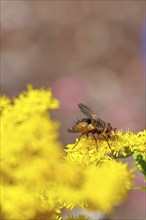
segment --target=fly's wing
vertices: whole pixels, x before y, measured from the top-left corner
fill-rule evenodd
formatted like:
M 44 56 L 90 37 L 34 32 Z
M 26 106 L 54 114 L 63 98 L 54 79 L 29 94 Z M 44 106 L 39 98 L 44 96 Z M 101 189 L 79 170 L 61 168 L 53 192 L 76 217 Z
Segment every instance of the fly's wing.
M 92 118 L 95 122 L 98 118 L 97 115 L 87 106 L 81 103 L 79 103 L 78 106 L 83 114 L 90 118 Z

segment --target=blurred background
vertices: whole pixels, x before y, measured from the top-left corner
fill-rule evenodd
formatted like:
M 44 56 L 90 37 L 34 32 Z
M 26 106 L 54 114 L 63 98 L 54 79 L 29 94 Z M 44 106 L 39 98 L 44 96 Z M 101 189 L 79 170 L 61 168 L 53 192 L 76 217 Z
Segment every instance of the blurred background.
M 134 133 L 144 129 L 145 125 L 145 112 L 144 108 L 145 100 L 144 68 L 145 14 L 145 0 L 137 1 L 132 0 L 120 1 L 104 0 L 106 1 L 23 1 L 8 0 L 1 2 L 1 92 L 11 97 L 16 96 L 22 91 L 26 89 L 27 84 L 31 84 L 36 88 L 44 87 L 52 89 L 54 96 L 60 100 L 60 108 L 53 113 L 52 117 L 60 122 L 60 139 L 64 145 L 74 142 L 77 135 L 67 133 L 67 128 L 71 127 L 74 120 L 83 117 L 76 105 L 80 102 L 84 103 L 89 106 L 104 120 L 111 123 L 115 128 L 125 131 L 130 128 Z M 145 215 L 145 201 L 144 193 L 140 191 L 133 191 L 124 206 L 117 208 L 111 219 L 133 219 L 137 220 L 144 219 Z M 138 175 L 136 185 L 143 185 L 143 177 Z

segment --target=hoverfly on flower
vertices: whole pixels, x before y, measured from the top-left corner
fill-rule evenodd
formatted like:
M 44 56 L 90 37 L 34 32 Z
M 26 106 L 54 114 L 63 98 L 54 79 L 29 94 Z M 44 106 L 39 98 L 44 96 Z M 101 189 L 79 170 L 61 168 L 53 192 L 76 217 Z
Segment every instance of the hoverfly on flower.
M 93 134 L 92 135 L 97 145 L 97 140 L 95 136 L 95 134 L 99 137 L 104 138 L 107 142 L 109 146 L 110 147 L 109 143 L 108 143 L 108 139 L 112 137 L 113 133 L 114 131 L 115 133 L 116 128 L 113 128 L 110 123 L 107 123 L 99 118 L 89 107 L 84 104 L 80 103 L 79 102 L 78 106 L 83 114 L 87 116 L 87 118 L 82 118 L 82 119 L 77 121 L 74 126 L 66 130 L 71 133 L 79 133 L 81 134 L 79 140 L 76 144 L 75 146 L 77 145 L 80 140 L 81 136 L 83 135 L 87 135 L 87 138 L 89 134 Z

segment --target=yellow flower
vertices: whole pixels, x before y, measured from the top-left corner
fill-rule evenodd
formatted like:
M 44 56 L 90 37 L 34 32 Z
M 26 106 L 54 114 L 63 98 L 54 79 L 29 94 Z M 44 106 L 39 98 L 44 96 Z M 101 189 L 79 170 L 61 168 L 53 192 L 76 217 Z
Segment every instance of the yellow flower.
M 91 137 L 82 137 L 80 141 L 78 142 L 78 139 L 76 139 L 76 144 L 77 142 L 79 143 L 75 146 L 75 144 L 68 144 L 65 151 L 66 151 L 67 155 L 66 154 L 67 159 L 77 163 L 83 166 L 96 165 L 99 163 L 101 163 L 111 159 L 110 155 L 111 151 L 111 150 L 106 142 L 104 141 L 97 143 L 97 146 L 93 137 L 89 136 Z
M 97 145 L 93 137 L 91 137 L 91 136 L 87 138 L 86 136 L 82 137 L 80 141 L 78 143 L 78 139 L 77 137 L 76 142 L 78 144 L 68 144 L 66 149 L 67 157 L 70 160 L 82 165 L 87 166 L 93 164 L 95 165 L 102 162 L 102 163 L 113 158 L 122 158 L 130 156 L 135 152 L 140 152 L 140 154 L 144 156 L 146 152 L 146 129 L 142 132 L 137 132 L 139 133 L 135 134 L 128 130 L 125 134 L 122 134 L 122 131 L 118 131 L 114 137 L 108 140 L 108 144 L 105 140 L 97 140 Z
M 11 101 L 8 97 L 4 96 L 0 99 L 0 112 L 4 109 L 8 109 L 10 106 Z
M 36 90 L 31 87 L 29 87 L 28 91 L 22 93 L 19 97 L 14 99 L 11 101 L 5 96 L 1 97 L 1 138 L 1 160 L 2 164 L 1 169 L 2 173 L 1 178 L 2 176 L 2 196 L 1 200 L 3 203 L 1 204 L 2 210 L 2 216 L 4 215 L 3 219 L 34 219 L 36 214 L 43 211 L 41 206 L 36 198 L 35 192 L 39 193 L 46 185 L 49 180 L 52 180 L 52 178 L 56 169 L 55 167 L 56 161 L 59 161 L 63 156 L 61 148 L 61 144 L 57 141 L 59 124 L 56 122 L 51 120 L 48 110 L 57 108 L 59 104 L 57 100 L 53 98 L 50 90 Z M 55 203 L 53 207 L 57 207 Z
M 124 134 L 122 134 L 122 131 L 118 131 L 114 142 L 111 141 L 111 145 L 113 142 L 113 147 L 114 155 L 118 156 L 122 156 L 123 155 L 125 157 L 129 156 L 129 154 L 133 154 L 134 152 L 138 152 L 142 155 L 144 155 L 146 152 L 146 130 L 138 132 L 137 134 L 134 133 L 129 130 Z
M 56 109 L 59 104 L 58 100 L 54 99 L 50 90 L 43 90 L 45 89 L 36 90 L 29 86 L 28 90 L 20 94 L 18 98 L 11 100 L 5 96 L 1 97 L 1 133 L 2 137 L 1 146 L 1 159 L 2 163 L 1 170 L 2 177 L 1 186 L 2 191 L 1 198 L 2 219 L 8 220 L 15 219 L 51 219 L 61 219 L 61 212 L 62 208 L 71 209 L 78 206 L 90 209 L 102 211 L 108 213 L 112 211 L 114 206 L 121 204 L 123 202 L 132 186 L 132 173 L 128 168 L 126 164 L 121 163 L 115 161 L 114 156 L 128 156 L 130 152 L 138 151 L 144 154 L 144 141 L 145 133 L 133 134 L 128 131 L 124 136 L 119 131 L 113 139 L 109 140 L 110 148 L 106 141 L 98 141 L 97 147 L 95 141 L 92 137 L 87 138 L 83 137 L 75 147 L 71 144 L 67 146 L 66 153 L 62 150 L 62 146 L 57 139 L 59 135 L 58 130 L 59 125 L 56 121 L 52 121 L 50 115 L 50 109 Z
M 115 160 L 110 160 L 97 166 L 91 165 L 85 168 L 81 166 L 79 167 L 77 164 L 71 163 L 68 161 L 64 161 L 57 170 L 56 182 L 50 182 L 44 192 L 45 201 L 44 204 L 46 206 L 50 204 L 50 198 L 56 200 L 57 204 L 57 197 L 60 203 L 61 207 L 64 207 L 68 209 L 72 209 L 76 207 L 82 207 L 87 208 L 91 210 L 99 210 L 105 213 L 110 213 L 114 207 L 121 204 L 125 200 L 127 196 L 129 191 L 132 187 L 132 182 L 133 176 L 132 172 L 128 169 L 127 165 L 120 162 L 116 162 Z
M 90 166 L 86 169 L 85 173 L 86 179 L 84 186 L 85 197 L 89 208 L 103 211 L 104 213 L 108 213 L 112 211 L 114 206 L 116 206 L 120 204 L 124 201 L 127 196 L 128 191 L 132 188 L 132 184 L 131 179 L 132 181 L 133 176 L 132 172 L 128 170 L 127 165 L 119 162 L 119 163 L 114 160 L 111 160 L 99 166 Z

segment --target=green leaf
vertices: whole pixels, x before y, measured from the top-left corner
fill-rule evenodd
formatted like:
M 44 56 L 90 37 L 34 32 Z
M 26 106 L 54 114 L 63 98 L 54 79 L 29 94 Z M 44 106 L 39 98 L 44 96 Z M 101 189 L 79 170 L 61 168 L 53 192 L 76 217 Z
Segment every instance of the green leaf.
M 138 187 L 134 187 L 133 189 L 143 190 L 146 191 L 146 187 L 144 186 L 140 186 Z

